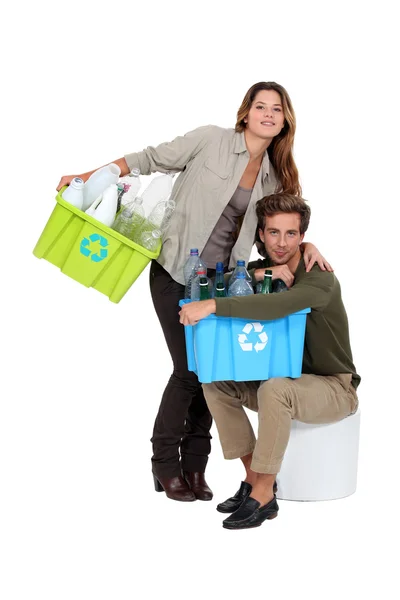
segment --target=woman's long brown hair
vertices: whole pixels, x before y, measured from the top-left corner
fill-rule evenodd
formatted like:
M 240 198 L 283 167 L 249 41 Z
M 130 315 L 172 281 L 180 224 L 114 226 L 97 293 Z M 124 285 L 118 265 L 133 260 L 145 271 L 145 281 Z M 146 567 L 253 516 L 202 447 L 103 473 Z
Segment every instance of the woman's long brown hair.
M 248 90 L 238 111 L 235 131 L 240 132 L 244 131 L 246 127 L 244 120 L 247 116 L 258 92 L 262 90 L 275 90 L 280 96 L 285 120 L 283 129 L 272 141 L 268 149 L 268 156 L 275 170 L 279 183 L 277 191 L 301 196 L 302 192 L 300 184 L 298 171 L 293 156 L 293 145 L 296 126 L 296 118 L 290 98 L 286 90 L 280 85 L 274 82 L 260 82 L 255 84 Z

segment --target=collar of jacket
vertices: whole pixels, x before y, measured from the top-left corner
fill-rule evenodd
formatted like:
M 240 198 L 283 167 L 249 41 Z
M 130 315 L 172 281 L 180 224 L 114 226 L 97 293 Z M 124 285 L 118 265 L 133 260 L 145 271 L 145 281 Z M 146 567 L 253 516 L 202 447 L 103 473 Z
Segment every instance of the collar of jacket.
M 239 154 L 246 152 L 249 156 L 245 140 L 244 132 L 235 132 L 234 149 L 234 153 Z M 267 150 L 266 150 L 263 157 L 262 166 L 262 179 L 263 181 L 269 176 L 270 168 L 270 163 Z

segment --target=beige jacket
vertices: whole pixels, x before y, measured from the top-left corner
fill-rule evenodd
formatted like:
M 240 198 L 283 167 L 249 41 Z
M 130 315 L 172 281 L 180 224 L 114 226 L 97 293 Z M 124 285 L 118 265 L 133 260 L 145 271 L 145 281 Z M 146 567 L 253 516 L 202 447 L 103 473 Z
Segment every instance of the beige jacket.
M 126 155 L 125 159 L 130 169 L 137 167 L 143 175 L 147 175 L 153 172 L 181 171 L 175 182 L 171 197 L 177 204 L 169 225 L 163 237 L 163 246 L 158 261 L 177 282 L 184 284 L 183 269 L 191 248 L 197 247 L 201 253 L 219 218 L 232 197 L 238 185 L 249 160 L 249 154 L 247 150 L 243 133 L 237 133 L 232 129 L 225 129 L 210 125 L 202 127 L 155 147 L 149 147 L 141 152 Z M 255 203 L 262 197 L 275 191 L 277 183 L 273 168 L 266 152 L 251 197 L 238 238 L 232 250 L 229 267 L 234 266 L 239 258 L 248 262 L 254 241 L 257 222 L 255 211 Z M 208 267 L 215 268 L 215 264 Z

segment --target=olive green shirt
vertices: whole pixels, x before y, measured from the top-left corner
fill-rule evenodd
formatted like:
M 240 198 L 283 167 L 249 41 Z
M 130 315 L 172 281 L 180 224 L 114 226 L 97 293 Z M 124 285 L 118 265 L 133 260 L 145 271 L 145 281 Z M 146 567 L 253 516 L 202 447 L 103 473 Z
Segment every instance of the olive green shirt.
M 357 373 L 353 363 L 347 315 L 342 301 L 339 281 L 333 273 L 321 270 L 316 264 L 309 273 L 306 273 L 303 257 L 301 259 L 295 273 L 294 285 L 287 291 L 269 295 L 259 294 L 241 297 L 216 298 L 216 315 L 249 319 L 266 320 L 281 319 L 289 314 L 311 307 L 311 312 L 307 314 L 302 373 L 324 375 L 333 375 L 343 373 L 352 373 L 352 385 L 357 388 L 361 378 Z M 268 260 L 260 260 L 249 263 L 248 270 L 254 281 L 254 269 L 269 267 Z
M 181 171 L 173 186 L 171 197 L 177 204 L 168 227 L 163 236 L 163 245 L 158 261 L 177 282 L 184 284 L 183 268 L 192 248 L 197 247 L 201 253 L 221 215 L 235 193 L 250 158 L 245 142 L 244 133 L 237 133 L 233 130 L 210 125 L 197 129 L 156 147 L 149 147 L 140 152 L 126 155 L 125 159 L 130 169 L 137 167 L 144 176 L 154 172 Z M 266 151 L 251 196 L 238 238 L 232 249 L 229 266 L 233 267 L 239 259 L 248 261 L 254 241 L 257 222 L 255 211 L 255 203 L 264 196 L 276 191 L 277 181 Z M 213 269 L 216 265 L 207 265 Z

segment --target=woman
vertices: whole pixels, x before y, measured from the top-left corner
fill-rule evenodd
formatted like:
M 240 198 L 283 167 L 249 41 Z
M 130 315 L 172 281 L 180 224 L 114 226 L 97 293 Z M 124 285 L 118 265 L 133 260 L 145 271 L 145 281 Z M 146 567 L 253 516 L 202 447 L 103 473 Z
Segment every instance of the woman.
M 239 109 L 235 129 L 225 129 L 214 126 L 205 126 L 173 140 L 114 161 L 120 168 L 123 176 L 136 166 L 144 176 L 153 172 L 180 171 L 171 196 L 176 201 L 176 208 L 163 238 L 163 246 L 159 258 L 151 263 L 150 282 L 152 298 L 174 365 L 173 373 L 164 392 L 154 427 L 152 467 L 156 490 L 165 492 L 169 498 L 182 501 L 211 500 L 212 493 L 205 480 L 204 473 L 210 451 L 210 431 L 212 420 L 205 401 L 201 385 L 194 373 L 187 370 L 184 328 L 179 322 L 178 303 L 184 296 L 183 268 L 192 247 L 197 247 L 209 267 L 222 260 L 226 268 L 233 267 L 238 259 L 249 260 L 257 224 L 255 202 L 276 190 L 301 195 L 298 173 L 292 154 L 295 126 L 295 116 L 289 96 L 283 87 L 273 82 L 262 82 L 254 85 L 248 90 Z M 310 269 L 316 259 L 322 268 L 331 268 L 312 245 L 304 244 L 305 259 Z M 57 189 L 69 183 L 74 176 L 62 177 Z M 85 182 L 93 171 L 79 175 Z M 240 230 L 237 236 L 238 224 L 242 219 Z

